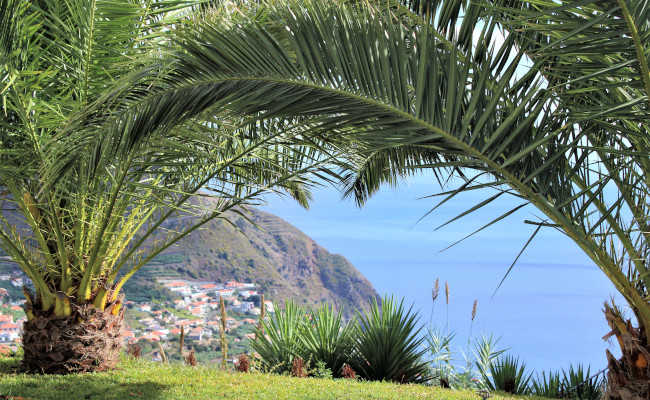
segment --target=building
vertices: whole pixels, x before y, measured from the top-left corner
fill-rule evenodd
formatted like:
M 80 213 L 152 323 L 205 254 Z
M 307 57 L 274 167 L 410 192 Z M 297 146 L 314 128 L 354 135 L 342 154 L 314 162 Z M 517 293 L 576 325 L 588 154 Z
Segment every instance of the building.
M 10 323 L 4 323 L 0 325 L 0 342 L 11 342 L 17 340 L 20 336 L 20 328 L 18 324 Z
M 203 328 L 198 327 L 193 329 L 189 332 L 188 337 L 189 339 L 197 341 L 201 341 L 203 337 L 204 331 L 203 333 Z

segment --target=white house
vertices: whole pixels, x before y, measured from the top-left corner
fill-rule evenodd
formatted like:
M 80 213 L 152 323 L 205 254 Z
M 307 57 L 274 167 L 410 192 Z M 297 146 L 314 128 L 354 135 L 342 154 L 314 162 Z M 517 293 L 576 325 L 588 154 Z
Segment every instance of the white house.
M 0 325 L 0 341 L 10 342 L 15 340 L 20 337 L 20 329 L 18 324 L 10 323 L 4 323 Z

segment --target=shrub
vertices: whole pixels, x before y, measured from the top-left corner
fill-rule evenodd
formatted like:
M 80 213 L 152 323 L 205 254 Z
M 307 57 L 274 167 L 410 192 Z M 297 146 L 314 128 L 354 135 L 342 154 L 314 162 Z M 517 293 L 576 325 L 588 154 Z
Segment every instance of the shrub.
M 481 389 L 486 389 L 489 387 L 485 379 L 491 377 L 490 366 L 507 350 L 505 349 L 496 350 L 499 339 L 491 335 L 489 336 L 483 336 L 476 341 L 474 348 L 475 365 L 478 371 L 478 378 L 474 380 L 476 388 Z
M 538 396 L 550 398 L 563 398 L 564 396 L 563 386 L 559 372 L 555 372 L 549 371 L 548 376 L 543 371 L 540 377 L 538 374 L 537 378 L 532 380 L 532 393 Z
M 483 379 L 488 389 L 502 391 L 513 394 L 519 395 L 528 394 L 530 390 L 529 383 L 533 373 L 526 374 L 525 367 L 525 363 L 514 357 L 507 356 L 502 359 L 500 359 L 495 362 L 491 363 L 489 367 L 490 375 L 483 373 Z
M 432 379 L 435 385 L 445 388 L 450 388 L 453 377 L 455 374 L 454 368 L 451 362 L 451 345 L 452 341 L 455 336 L 454 332 L 444 333 L 436 329 L 429 329 L 426 338 L 429 351 L 432 357 L 431 361 L 432 367 Z
M 255 339 L 251 341 L 251 346 L 254 351 L 258 353 L 260 361 L 260 370 L 268 372 L 290 372 L 293 364 L 294 357 L 299 356 L 301 349 L 301 340 L 300 335 L 304 331 L 305 315 L 304 311 L 292 301 L 287 301 L 284 308 L 276 308 L 276 312 L 267 319 L 262 322 L 263 327 L 265 334 L 258 334 Z
M 142 353 L 142 349 L 140 345 L 133 343 L 134 344 L 130 344 L 127 348 L 127 354 L 132 357 L 137 359 L 141 358 Z
M 236 365 L 236 370 L 239 372 L 247 373 L 250 369 L 250 362 L 247 355 L 245 354 L 241 354 L 238 359 L 238 361 Z
M 327 379 L 331 379 L 333 376 L 332 370 L 328 368 L 325 362 L 321 361 L 317 361 L 316 364 L 315 369 L 311 371 L 311 375 L 317 378 Z
M 403 300 L 398 303 L 391 297 L 383 299 L 380 306 L 374 298 L 369 310 L 364 313 L 359 313 L 355 350 L 354 369 L 364 378 L 370 380 L 383 380 L 404 383 L 422 383 L 430 380 L 429 370 L 426 362 L 422 358 L 427 350 L 422 346 L 424 339 L 420 335 L 419 319 L 417 314 L 412 311 L 412 307 L 406 310 L 403 304 Z
M 345 363 L 342 368 L 341 372 L 341 376 L 344 378 L 349 379 L 356 379 L 356 373 L 352 367 L 349 364 Z
M 298 356 L 293 358 L 292 364 L 291 373 L 292 376 L 301 378 L 307 376 L 307 374 L 304 361 L 301 357 Z
M 335 372 L 337 377 L 339 377 L 344 364 L 349 358 L 353 348 L 352 335 L 354 328 L 354 323 L 345 324 L 342 320 L 342 311 L 335 312 L 332 306 L 324 305 L 312 314 L 312 320 L 305 324 L 301 336 L 301 354 L 304 358 L 317 363 L 322 362 L 328 370 Z
M 192 366 L 196 366 L 198 363 L 195 353 L 195 351 L 193 348 L 185 358 L 185 360 L 186 364 Z
M 567 371 L 563 371 L 563 378 L 562 383 L 565 395 L 570 398 L 576 398 L 582 400 L 598 400 L 602 395 L 602 389 L 604 386 L 604 379 L 600 379 L 597 377 L 590 377 L 590 367 L 584 368 L 582 364 L 577 364 L 575 368 L 572 364 Z

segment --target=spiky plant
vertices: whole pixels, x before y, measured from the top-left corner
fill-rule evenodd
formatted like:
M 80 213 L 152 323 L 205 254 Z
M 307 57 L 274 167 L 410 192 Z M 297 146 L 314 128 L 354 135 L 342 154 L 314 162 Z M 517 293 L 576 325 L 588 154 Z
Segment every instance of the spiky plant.
M 529 384 L 533 373 L 527 373 L 525 363 L 512 356 L 506 356 L 496 360 L 489 365 L 489 375 L 483 373 L 483 381 L 490 390 L 496 390 L 517 395 L 524 395 L 530 392 Z
M 562 370 L 562 386 L 565 397 L 573 398 L 581 400 L 597 400 L 601 398 L 603 394 L 604 381 L 602 379 L 600 375 L 591 377 L 589 365 L 585 368 L 581 363 L 576 365 L 570 365 L 568 370 Z
M 353 344 L 354 322 L 347 322 L 342 319 L 342 310 L 335 311 L 332 305 L 323 305 L 315 311 L 311 313 L 312 318 L 304 326 L 303 332 L 301 334 L 301 351 L 305 359 L 309 360 L 313 363 L 323 363 L 324 367 L 330 370 L 335 377 L 339 377 L 342 372 L 344 363 L 349 362 L 353 349 Z
M 539 373 L 531 382 L 531 393 L 537 396 L 549 398 L 563 398 L 564 394 L 562 382 L 559 372 L 548 371 L 548 374 L 543 370 L 540 376 Z
M 539 211 L 540 219 L 524 221 L 532 226 L 531 240 L 542 229 L 557 229 L 578 246 L 613 284 L 633 311 L 638 327 L 607 308 L 606 316 L 623 355 L 619 361 L 609 353 L 609 398 L 648 397 L 650 393 L 650 303 L 649 299 L 650 215 L 650 128 L 647 117 L 650 106 L 650 71 L 647 55 L 650 44 L 650 3 L 644 0 L 530 1 L 508 0 L 472 1 L 443 0 L 339 2 L 312 0 L 269 5 L 266 15 L 283 22 L 269 27 L 252 20 L 234 26 L 212 25 L 199 32 L 192 42 L 214 44 L 205 48 L 197 45 L 186 63 L 197 66 L 203 79 L 225 94 L 235 109 L 250 116 L 289 118 L 300 116 L 311 131 L 352 136 L 357 140 L 350 147 L 353 166 L 346 180 L 347 191 L 362 203 L 384 183 L 395 183 L 414 172 L 431 171 L 445 182 L 458 185 L 442 192 L 442 205 L 462 192 L 491 188 L 487 198 L 452 220 L 457 220 L 503 196 L 513 196 L 521 202 L 476 231 L 480 231 L 530 205 Z
M 293 301 L 286 301 L 283 308 L 274 306 L 275 313 L 262 322 L 265 334 L 258 334 L 251 343 L 251 347 L 259 356 L 260 366 L 263 371 L 280 373 L 285 372 L 291 372 L 293 364 L 294 358 L 301 356 L 301 336 L 304 329 L 303 325 L 306 323 L 305 316 L 305 311 Z
M 354 369 L 363 378 L 370 380 L 383 380 L 404 383 L 424 383 L 431 379 L 427 362 L 422 358 L 427 351 L 423 345 L 424 339 L 420 334 L 419 315 L 411 308 L 405 308 L 403 299 L 398 302 L 393 297 L 384 297 L 379 305 L 377 300 L 373 299 L 369 309 L 358 313 L 358 328 L 356 334 Z
M 455 336 L 455 332 L 450 332 L 444 333 L 440 330 L 431 327 L 427 332 L 426 339 L 427 345 L 431 358 L 430 362 L 432 367 L 432 377 L 435 384 L 444 388 L 450 388 L 452 384 L 455 373 L 455 369 L 452 362 L 452 354 L 451 345 Z
M 120 1 L 1 0 L 0 5 L 0 104 L 0 246 L 30 279 L 34 290 L 25 290 L 27 319 L 23 333 L 24 363 L 27 370 L 60 373 L 109 369 L 117 363 L 121 340 L 119 333 L 124 311 L 121 294 L 125 282 L 153 258 L 211 220 L 223 217 L 227 210 L 246 215 L 244 207 L 269 190 L 288 193 L 305 205 L 307 200 L 305 173 L 324 160 L 307 133 L 286 122 L 274 120 L 251 122 L 227 112 L 223 97 L 188 76 L 183 67 L 166 56 L 182 58 L 183 46 L 175 37 L 177 30 L 190 29 L 200 18 L 229 19 L 228 7 L 211 8 L 190 0 Z M 194 222 L 153 242 L 149 239 L 169 217 L 189 214 L 199 216 Z M 199 199 L 204 196 L 214 199 L 210 204 Z M 170 101 L 167 95 L 181 95 Z

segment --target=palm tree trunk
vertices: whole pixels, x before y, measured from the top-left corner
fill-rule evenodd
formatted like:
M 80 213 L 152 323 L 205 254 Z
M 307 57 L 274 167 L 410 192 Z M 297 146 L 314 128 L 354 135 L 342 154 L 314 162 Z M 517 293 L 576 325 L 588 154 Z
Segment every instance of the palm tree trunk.
M 75 372 L 105 371 L 114 368 L 118 361 L 122 344 L 121 329 L 124 317 L 124 307 L 121 307 L 122 299 L 118 299 L 106 307 L 103 311 L 89 304 L 73 307 L 72 315 L 65 317 L 56 317 L 50 312 L 41 312 L 33 310 L 34 316 L 23 324 L 23 343 L 24 353 L 23 366 L 27 371 L 34 372 L 57 374 L 65 374 Z
M 609 370 L 607 388 L 605 399 L 610 400 L 650 400 L 650 341 L 642 323 L 640 323 L 638 328 L 633 327 L 630 320 L 625 321 L 620 311 L 606 302 L 604 312 L 609 325 L 612 330 L 606 337 L 615 336 L 619 344 L 622 355 L 618 360 L 607 350 L 607 357 Z

